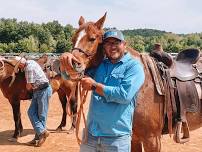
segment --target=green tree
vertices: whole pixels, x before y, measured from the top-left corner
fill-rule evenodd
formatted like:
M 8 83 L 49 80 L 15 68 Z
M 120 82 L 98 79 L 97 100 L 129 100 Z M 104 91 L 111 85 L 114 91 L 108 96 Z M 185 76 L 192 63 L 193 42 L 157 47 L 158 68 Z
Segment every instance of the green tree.
M 38 40 L 32 36 L 28 37 L 30 38 L 25 38 L 21 40 L 19 40 L 18 45 L 19 45 L 19 49 L 23 52 L 28 52 L 26 53 L 31 52 L 38 52 L 39 51 L 38 48 Z
M 50 32 L 54 39 L 57 40 L 60 38 L 65 38 L 65 37 L 62 25 L 58 23 L 60 22 L 57 21 L 52 21 L 54 22 L 49 22 L 46 24 L 42 24 L 42 27 L 45 27 L 43 28 Z
M 0 43 L 0 53 L 5 53 L 7 51 L 8 47 L 6 43 Z
M 61 40 L 60 39 L 57 43 L 56 48 L 56 53 L 61 53 L 69 51 L 71 48 L 71 44 L 69 44 L 69 41 L 64 39 Z

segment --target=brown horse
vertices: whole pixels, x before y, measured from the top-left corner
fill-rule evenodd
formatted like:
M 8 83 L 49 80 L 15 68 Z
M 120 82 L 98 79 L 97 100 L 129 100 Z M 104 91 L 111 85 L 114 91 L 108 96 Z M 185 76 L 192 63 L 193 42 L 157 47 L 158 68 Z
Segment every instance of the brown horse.
M 136 108 L 134 114 L 133 128 L 132 143 L 132 152 L 143 152 L 142 146 L 145 152 L 160 152 L 161 148 L 161 136 L 165 121 L 165 104 L 166 104 L 164 96 L 160 95 L 157 91 L 154 81 L 147 62 L 145 62 L 147 58 L 151 58 L 145 54 L 141 54 L 136 51 L 132 51 L 130 48 L 129 52 L 134 55 L 135 58 L 139 59 L 142 63 L 144 67 L 145 75 L 145 81 L 139 93 L 138 99 L 136 104 Z M 63 67 L 65 69 L 72 79 L 80 78 L 81 74 L 80 72 L 86 69 L 99 64 L 103 57 L 100 53 L 102 53 L 101 46 L 102 28 L 102 26 L 105 20 L 106 14 L 100 19 L 96 23 L 90 22 L 85 23 L 83 17 L 80 18 L 79 23 L 79 28 L 76 33 L 74 37 L 74 47 L 71 53 L 73 55 L 70 59 L 69 53 L 65 53 L 61 55 L 60 59 Z M 187 113 L 187 119 L 189 124 L 190 130 L 198 128 L 201 126 L 200 111 L 195 113 Z M 83 68 L 78 70 L 77 66 L 78 67 Z
M 15 76 L 15 80 L 11 86 L 10 88 L 9 85 L 12 80 L 12 76 L 14 68 L 15 65 L 12 63 L 5 60 L 1 60 L 0 65 L 1 69 L 0 76 L 0 87 L 3 94 L 9 101 L 12 107 L 14 120 L 15 124 L 15 130 L 13 136 L 13 138 L 17 139 L 21 134 L 23 130 L 22 124 L 21 121 L 20 102 L 20 100 L 24 100 L 31 99 L 32 95 L 32 92 L 27 91 L 26 86 L 26 82 L 24 72 L 19 71 Z
M 43 54 L 40 58 L 36 59 L 36 60 L 42 68 L 44 71 L 50 82 L 53 92 L 53 93 L 57 92 L 62 106 L 63 112 L 62 119 L 60 124 L 57 128 L 56 131 L 62 131 L 62 128 L 66 126 L 66 122 L 67 112 L 70 112 L 68 113 L 71 117 L 72 115 L 72 124 L 71 128 L 66 132 L 71 133 L 74 131 L 74 130 L 76 122 L 77 104 L 76 87 L 77 87 L 76 82 L 69 80 L 65 80 L 61 77 L 60 72 L 59 66 L 60 64 L 58 57 L 50 57 L 46 54 Z M 69 110 L 65 109 L 68 108 L 69 108 Z
M 44 63 L 46 64 L 45 73 L 46 73 L 48 78 L 49 78 L 50 83 L 53 90 L 53 93 L 56 92 L 58 93 L 59 98 L 62 105 L 63 112 L 62 119 L 60 124 L 57 128 L 56 130 L 58 131 L 62 131 L 62 128 L 66 126 L 66 122 L 67 112 L 68 114 L 68 115 L 72 116 L 72 125 L 70 129 L 69 128 L 68 133 L 72 133 L 74 130 L 76 122 L 77 104 L 77 95 L 76 97 L 77 91 L 77 82 L 69 80 L 66 80 L 61 77 L 59 66 L 60 64 L 59 59 L 55 58 L 53 59 L 49 59 L 48 62 Z M 68 107 L 69 109 L 69 110 L 67 109 Z
M 11 86 L 9 86 L 13 76 L 14 69 L 17 63 L 18 62 L 14 59 L 6 60 L 8 59 L 1 58 L 0 61 L 0 87 L 3 94 L 9 101 L 12 107 L 14 120 L 15 124 L 15 130 L 13 136 L 9 139 L 12 141 L 16 141 L 19 136 L 21 136 L 21 134 L 23 130 L 21 119 L 20 104 L 20 100 L 27 100 L 32 98 L 32 92 L 27 91 L 26 86 L 26 81 L 24 72 L 20 71 L 19 70 L 16 74 L 15 72 L 15 78 Z M 53 89 L 53 92 L 57 92 L 61 103 L 62 104 L 63 112 L 62 119 L 60 124 L 57 128 L 56 131 L 61 131 L 63 126 L 64 128 L 66 125 L 66 115 L 67 117 L 66 107 L 67 101 L 70 96 L 70 92 L 72 95 L 71 94 L 70 104 L 71 108 L 70 108 L 73 115 L 77 112 L 77 105 L 75 95 L 75 85 L 67 80 L 63 80 L 60 75 L 55 76 L 57 77 L 51 79 L 50 82 Z M 71 133 L 75 127 L 76 117 L 77 116 L 74 116 L 71 129 L 70 128 L 69 133 Z

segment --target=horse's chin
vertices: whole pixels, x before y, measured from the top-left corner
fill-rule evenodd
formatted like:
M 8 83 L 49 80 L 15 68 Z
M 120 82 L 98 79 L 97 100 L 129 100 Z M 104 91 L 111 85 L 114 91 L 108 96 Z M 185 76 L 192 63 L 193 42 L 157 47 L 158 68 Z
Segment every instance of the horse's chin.
M 74 64 L 72 68 L 70 69 L 72 70 L 67 71 L 68 75 L 69 73 L 70 79 L 74 80 L 78 80 L 82 78 L 84 76 L 84 72 L 86 68 L 85 64 Z
M 76 73 L 72 73 L 69 75 L 71 80 L 79 80 L 83 78 L 84 74 L 82 73 L 74 72 Z

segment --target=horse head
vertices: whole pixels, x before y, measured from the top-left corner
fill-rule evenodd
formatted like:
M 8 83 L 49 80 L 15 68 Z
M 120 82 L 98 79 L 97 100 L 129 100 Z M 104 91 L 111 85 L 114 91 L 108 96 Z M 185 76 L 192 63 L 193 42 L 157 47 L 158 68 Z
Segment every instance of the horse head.
M 67 71 L 71 79 L 76 79 L 81 76 L 81 74 L 86 68 L 90 68 L 91 67 L 96 66 L 100 63 L 103 58 L 103 54 L 101 50 L 102 37 L 104 32 L 102 28 L 106 17 L 106 12 L 103 17 L 102 17 L 96 22 L 85 22 L 85 19 L 81 16 L 79 20 L 79 27 L 76 31 L 72 39 L 73 44 L 73 48 L 71 53 L 72 57 L 71 59 L 70 55 L 71 54 L 67 52 L 62 54 L 60 58 L 61 62 L 61 70 L 63 71 Z

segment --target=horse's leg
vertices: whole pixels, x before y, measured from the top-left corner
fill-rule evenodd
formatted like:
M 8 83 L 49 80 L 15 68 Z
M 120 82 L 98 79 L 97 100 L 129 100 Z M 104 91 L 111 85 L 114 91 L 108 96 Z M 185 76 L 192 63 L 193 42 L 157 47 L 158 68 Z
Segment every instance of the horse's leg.
M 57 132 L 62 131 L 62 127 L 65 127 L 66 125 L 66 115 L 67 117 L 66 108 L 67 101 L 65 92 L 61 89 L 60 88 L 57 92 L 62 106 L 63 112 L 62 119 L 60 124 L 57 128 L 56 131 L 59 131 Z
M 76 122 L 77 114 L 76 116 L 77 112 L 77 99 L 75 94 L 71 97 L 70 102 L 70 104 L 71 112 L 73 116 L 72 117 L 72 125 L 70 129 L 69 129 L 67 133 L 69 134 L 73 133 L 76 126 Z
M 140 140 L 139 141 L 135 135 L 132 136 L 131 147 L 131 152 L 143 152 L 142 148 L 142 144 Z
M 161 150 L 161 137 L 159 136 L 153 136 L 155 137 L 151 137 L 145 138 L 145 140 L 143 142 L 144 151 L 147 152 L 160 152 Z
M 19 98 L 18 100 L 14 99 L 16 100 L 9 100 L 10 103 L 12 107 L 13 112 L 13 116 L 15 124 L 15 129 L 13 137 L 8 140 L 10 141 L 17 141 L 17 138 L 20 137 L 23 130 L 23 127 L 21 121 L 21 117 L 20 106 L 20 102 Z

